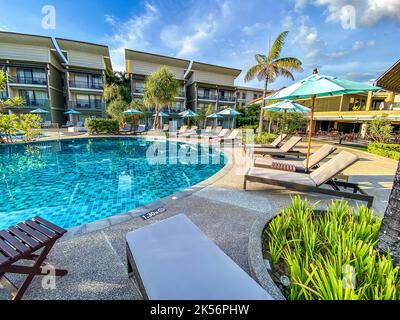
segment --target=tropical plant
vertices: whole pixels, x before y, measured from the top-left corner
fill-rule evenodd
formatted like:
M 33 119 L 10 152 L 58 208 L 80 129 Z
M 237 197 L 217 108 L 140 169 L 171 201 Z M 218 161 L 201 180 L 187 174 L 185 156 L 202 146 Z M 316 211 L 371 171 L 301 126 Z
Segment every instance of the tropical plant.
M 113 134 L 118 132 L 119 128 L 119 123 L 117 120 L 107 119 L 91 119 L 87 118 L 86 121 L 86 125 L 90 134 Z
M 289 299 L 322 300 L 347 300 L 351 299 L 368 300 L 400 300 L 400 286 L 399 267 L 393 266 L 393 255 L 389 253 L 381 254 L 374 248 L 378 235 L 381 223 L 381 219 L 375 216 L 371 210 L 363 206 L 355 208 L 350 207 L 346 201 L 333 201 L 324 212 L 318 211 L 308 201 L 296 196 L 289 207 L 284 209 L 280 215 L 272 220 L 265 229 L 263 240 L 264 247 L 273 266 L 272 271 L 275 280 Z M 290 276 L 290 285 L 286 287 L 278 281 L 284 276 Z
M 255 105 L 249 105 L 245 108 L 241 107 L 236 109 L 243 115 L 239 115 L 237 118 L 237 123 L 238 127 L 249 126 L 257 126 L 259 117 L 260 110 L 259 106 Z
M 18 132 L 18 118 L 19 117 L 14 114 L 0 114 L 0 133 L 4 134 L 6 138 L 5 140 L 0 140 L 0 141 L 4 141 L 9 143 L 13 143 L 13 141 L 12 136 L 16 133 Z
M 256 78 L 260 81 L 264 81 L 264 97 L 267 95 L 269 83 L 273 83 L 277 77 L 282 76 L 294 80 L 293 71 L 303 72 L 302 63 L 299 59 L 292 57 L 280 57 L 288 32 L 289 31 L 285 31 L 278 35 L 278 36 L 270 48 L 268 53 L 265 55 L 256 53 L 255 58 L 258 63 L 250 68 L 245 76 L 245 81 L 247 82 Z M 259 127 L 259 134 L 261 134 L 263 129 L 263 112 L 260 112 Z M 265 107 L 265 99 L 263 105 Z
M 24 114 L 20 115 L 20 120 L 18 123 L 18 129 L 24 133 L 24 140 L 28 141 L 32 141 L 35 137 L 39 136 L 40 132 L 41 125 L 42 119 L 39 115 L 31 114 Z
M 159 114 L 163 107 L 170 107 L 178 93 L 180 88 L 179 82 L 175 79 L 174 75 L 166 66 L 162 66 L 159 70 L 153 73 L 146 78 L 144 93 L 144 105 L 151 107 L 155 107 L 155 117 L 153 127 L 155 128 L 159 128 L 160 124 Z
M 128 103 L 130 103 L 131 99 L 130 80 L 128 76 L 127 78 L 126 72 L 120 71 L 112 71 L 108 70 L 106 73 L 106 82 L 107 84 L 105 89 L 108 87 L 112 87 L 117 88 L 119 96 L 122 99 Z
M 128 109 L 129 104 L 125 101 L 122 99 L 118 98 L 114 100 L 111 100 L 107 105 L 107 114 L 114 120 L 118 121 L 119 125 L 126 121 L 125 120 L 126 118 L 124 114 L 124 111 Z
M 388 118 L 387 115 L 384 115 L 380 117 L 374 117 L 374 118 L 370 123 L 369 122 L 367 135 L 369 139 L 375 142 L 384 143 L 386 143 L 390 141 L 392 133 L 393 127 L 391 126 L 391 122 Z

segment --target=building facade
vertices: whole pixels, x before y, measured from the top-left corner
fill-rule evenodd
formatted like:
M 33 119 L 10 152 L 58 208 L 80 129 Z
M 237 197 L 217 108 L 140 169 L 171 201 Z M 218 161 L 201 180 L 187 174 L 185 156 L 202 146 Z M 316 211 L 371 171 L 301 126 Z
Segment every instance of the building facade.
M 105 73 L 106 69 L 112 70 L 108 47 L 100 45 L 58 38 L 54 40 L 49 37 L 8 32 L 0 32 L 0 68 L 5 71 L 7 78 L 6 90 L 0 93 L 1 99 L 20 97 L 24 100 L 23 106 L 6 108 L 5 112 L 20 113 L 27 113 L 39 108 L 49 112 L 40 116 L 45 120 L 60 125 L 65 124 L 68 119 L 64 114 L 68 108 L 73 108 L 82 113 L 79 117 L 82 122 L 87 117 L 106 117 L 103 93 L 105 81 Z
M 6 108 L 5 112 L 22 113 L 28 113 L 33 110 L 40 108 L 45 110 L 49 113 L 41 115 L 44 120 L 56 123 L 61 123 L 63 119 L 65 110 L 64 105 L 64 97 L 63 86 L 64 70 L 62 64 L 64 62 L 62 57 L 58 52 L 53 42 L 52 38 L 48 37 L 7 32 L 0 32 L 0 68 L 5 71 L 7 78 L 6 90 L 0 93 L 2 99 L 20 97 L 25 101 L 22 106 L 11 108 Z
M 106 107 L 103 96 L 104 88 L 106 81 L 106 70 L 112 70 L 112 66 L 108 46 L 71 40 L 56 38 L 57 43 L 65 59 L 64 67 L 65 79 L 66 104 L 69 109 L 73 109 L 82 113 L 79 117 L 82 122 L 87 118 L 106 117 Z
M 241 87 L 237 87 L 236 95 L 237 107 L 244 108 L 252 101 L 263 97 L 264 92 L 263 89 L 255 88 Z

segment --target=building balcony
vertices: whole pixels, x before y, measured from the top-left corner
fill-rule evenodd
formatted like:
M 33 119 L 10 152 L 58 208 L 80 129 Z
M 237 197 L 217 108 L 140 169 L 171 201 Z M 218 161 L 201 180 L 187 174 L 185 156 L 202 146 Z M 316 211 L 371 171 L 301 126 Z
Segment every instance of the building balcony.
M 196 97 L 201 100 L 205 100 L 216 101 L 217 99 L 217 95 L 211 95 L 213 94 L 205 95 L 204 94 L 202 95 L 200 94 Z
M 219 96 L 219 101 L 224 102 L 230 102 L 234 103 L 236 102 L 236 98 L 233 96 Z
M 20 106 L 14 108 L 32 108 L 37 109 L 35 108 L 49 109 L 50 105 L 50 103 L 49 99 L 24 99 L 24 103 Z
M 81 89 L 98 90 L 102 90 L 104 89 L 104 85 L 101 83 L 93 83 L 84 81 L 80 81 L 70 80 L 69 83 L 69 87 L 72 88 Z
M 47 84 L 47 79 L 45 74 L 42 75 L 44 76 L 35 76 L 31 77 L 19 76 L 10 76 L 9 79 L 9 83 L 12 84 L 32 85 L 37 85 L 46 86 Z
M 88 100 L 78 100 L 74 101 L 69 101 L 68 103 L 68 107 L 74 109 L 82 109 L 99 110 L 99 111 L 105 108 L 105 104 L 103 101 L 97 100 L 90 101 Z
M 372 120 L 376 117 L 380 117 L 386 114 L 390 120 L 400 121 L 400 110 L 365 110 L 363 111 L 332 111 L 324 112 L 316 111 L 314 114 L 314 119 L 317 121 L 368 121 Z M 307 118 L 310 115 L 306 114 Z

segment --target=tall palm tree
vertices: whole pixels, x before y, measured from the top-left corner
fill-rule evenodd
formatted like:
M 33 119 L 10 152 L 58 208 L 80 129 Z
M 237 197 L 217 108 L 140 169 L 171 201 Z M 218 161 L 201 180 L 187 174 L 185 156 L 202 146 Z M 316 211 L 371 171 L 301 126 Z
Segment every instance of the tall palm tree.
M 278 36 L 266 55 L 260 54 L 256 54 L 255 57 L 257 64 L 251 67 L 248 71 L 245 77 L 245 82 L 250 81 L 257 77 L 258 81 L 264 81 L 264 98 L 267 94 L 268 84 L 274 82 L 277 77 L 282 76 L 294 80 L 294 77 L 291 71 L 296 71 L 303 72 L 302 63 L 299 59 L 292 57 L 285 57 L 281 58 L 280 55 L 289 31 L 285 31 L 278 35 Z M 261 109 L 260 113 L 259 128 L 259 134 L 261 134 L 263 125 L 263 113 Z M 264 99 L 263 106 L 266 105 Z
M 395 176 L 393 188 L 390 196 L 388 205 L 385 212 L 380 231 L 377 244 L 377 247 L 381 253 L 386 253 L 390 250 L 391 255 L 394 265 L 400 265 L 400 162 L 399 162 L 396 174 Z
M 146 78 L 144 94 L 144 103 L 146 106 L 155 107 L 155 117 L 153 125 L 155 129 L 159 128 L 160 123 L 159 120 L 159 114 L 163 107 L 169 107 L 173 103 L 175 98 L 178 94 L 180 88 L 180 84 L 175 78 L 173 73 L 166 66 L 162 66 L 159 70 L 153 73 Z

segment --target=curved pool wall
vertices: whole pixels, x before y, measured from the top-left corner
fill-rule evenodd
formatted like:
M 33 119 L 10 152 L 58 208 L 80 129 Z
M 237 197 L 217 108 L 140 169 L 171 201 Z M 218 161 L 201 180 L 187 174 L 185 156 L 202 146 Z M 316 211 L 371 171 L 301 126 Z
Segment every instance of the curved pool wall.
M 65 228 L 71 228 L 129 211 L 190 187 L 214 175 L 224 167 L 226 159 L 219 150 L 197 144 L 127 137 L 128 138 L 84 138 L 30 143 L 0 146 L 0 230 L 34 216 L 39 215 Z

